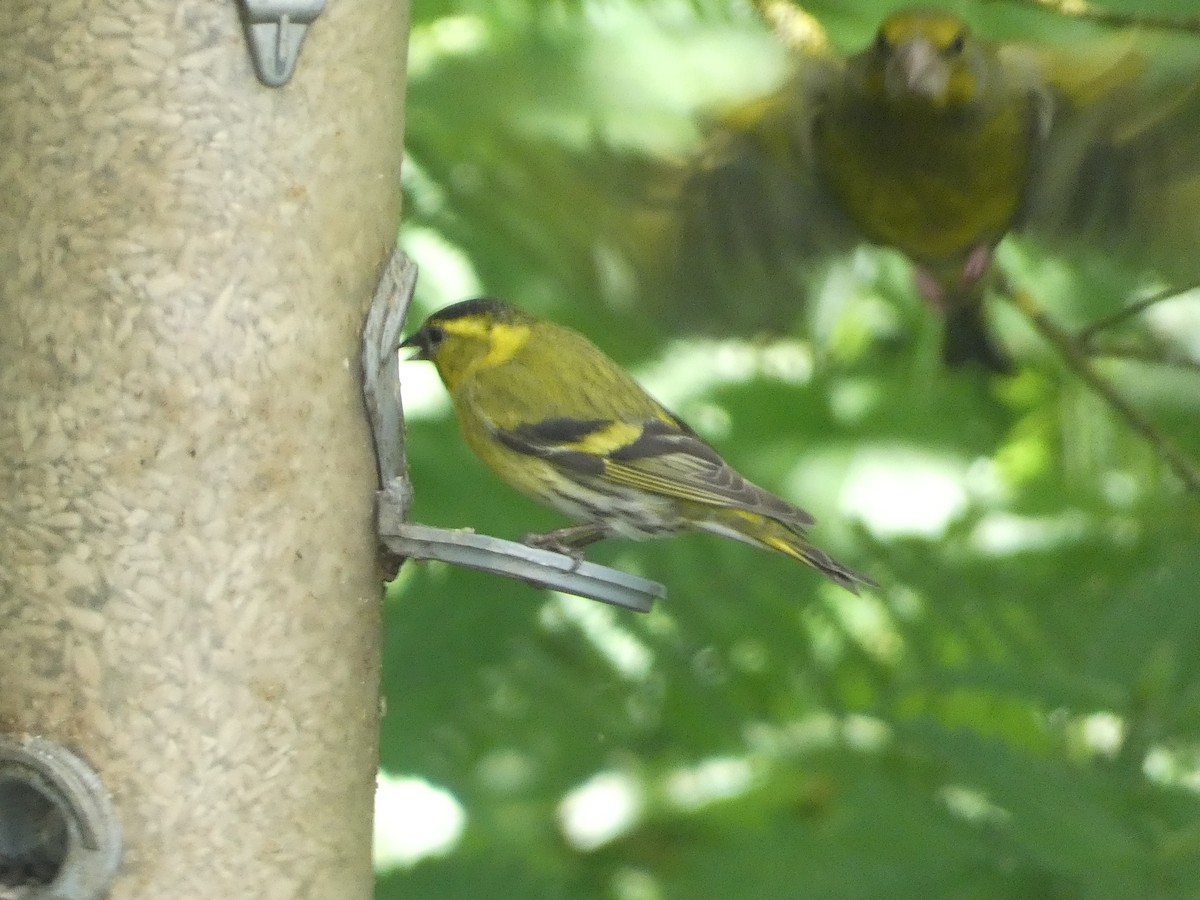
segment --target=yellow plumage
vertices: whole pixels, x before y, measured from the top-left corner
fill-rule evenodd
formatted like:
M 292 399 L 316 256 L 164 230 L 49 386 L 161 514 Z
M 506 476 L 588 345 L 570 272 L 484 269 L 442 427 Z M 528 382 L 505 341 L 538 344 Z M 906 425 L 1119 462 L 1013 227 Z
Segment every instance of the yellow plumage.
M 919 263 L 942 270 L 961 268 L 975 247 L 994 245 L 1015 222 L 1031 174 L 1043 105 L 1037 93 L 1012 84 L 994 54 L 969 35 L 961 21 L 945 14 L 908 12 L 886 19 L 872 48 L 849 61 L 839 90 L 832 93 L 814 123 L 816 162 L 824 179 L 844 209 L 870 240 L 898 248 Z
M 532 316 L 500 300 L 482 299 L 458 303 L 433 314 L 402 346 L 419 349 L 416 358 L 432 360 L 450 395 L 464 439 L 480 459 L 511 485 L 582 524 L 542 535 L 539 544 L 573 549 L 612 535 L 641 538 L 694 530 L 707 531 L 780 552 L 813 567 L 850 591 L 873 582 L 830 558 L 807 541 L 804 530 L 814 522 L 808 513 L 746 481 L 683 422 L 653 399 L 629 375 L 578 332 Z
M 869 47 L 847 58 L 806 48 L 797 58 L 794 75 L 780 89 L 720 118 L 681 185 L 676 264 L 685 297 L 700 296 L 706 280 L 720 280 L 723 293 L 740 298 L 749 321 L 788 321 L 771 310 L 786 308 L 790 270 L 840 251 L 862 240 L 897 248 L 915 262 L 920 293 L 948 319 L 946 356 L 951 363 L 973 359 L 998 370 L 1009 363 L 983 330 L 980 305 L 995 245 L 1011 230 L 1027 230 L 1056 248 L 1088 248 L 1101 256 L 1116 252 L 1186 284 L 1200 274 L 1194 249 L 1200 233 L 1200 75 L 1158 82 L 1143 77 L 1143 60 L 1127 45 L 1081 48 L 1075 53 L 985 42 L 949 11 L 908 8 L 886 17 Z
M 955 364 L 974 358 L 1001 372 L 1009 367 L 1005 358 L 991 343 L 980 317 L 981 292 L 975 286 L 990 264 L 991 250 L 1019 219 L 1044 131 L 1049 102 L 1043 92 L 1009 73 L 994 50 L 976 39 L 958 17 L 935 11 L 907 10 L 885 19 L 872 46 L 848 61 L 837 91 L 831 91 L 814 123 L 815 165 L 842 209 L 868 240 L 900 249 L 919 266 L 917 283 L 923 295 L 948 315 L 945 358 Z

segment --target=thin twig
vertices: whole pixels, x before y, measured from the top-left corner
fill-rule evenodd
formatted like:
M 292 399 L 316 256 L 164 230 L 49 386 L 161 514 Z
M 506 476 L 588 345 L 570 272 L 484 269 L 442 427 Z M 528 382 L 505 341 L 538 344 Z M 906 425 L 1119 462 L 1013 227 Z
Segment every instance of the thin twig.
M 1182 289 L 1173 287 L 1160 290 L 1119 310 L 1112 314 L 1101 318 L 1093 322 L 1078 332 L 1076 338 L 1079 342 L 1086 345 L 1099 332 L 1122 322 L 1161 302 L 1175 298 L 1190 291 L 1197 289 L 1200 285 L 1193 285 Z
M 1062 16 L 1095 22 L 1121 28 L 1137 27 L 1169 31 L 1179 31 L 1191 33 L 1200 33 L 1200 18 L 1172 18 L 1148 16 L 1135 13 L 1125 13 L 1097 8 L 1084 0 L 1002 0 L 1007 2 L 1049 10 Z
M 1044 338 L 1057 349 L 1067 366 L 1119 414 L 1151 445 L 1167 465 L 1183 482 L 1190 491 L 1200 494 L 1200 471 L 1170 438 L 1160 432 L 1157 427 L 1118 393 L 1114 386 L 1096 372 L 1084 350 L 1073 335 L 1052 321 L 1027 291 L 1006 284 L 1004 292 Z
M 1200 360 L 1159 348 L 1130 345 L 1089 345 L 1084 350 L 1090 357 L 1101 357 L 1130 360 L 1160 366 L 1183 369 L 1200 373 Z

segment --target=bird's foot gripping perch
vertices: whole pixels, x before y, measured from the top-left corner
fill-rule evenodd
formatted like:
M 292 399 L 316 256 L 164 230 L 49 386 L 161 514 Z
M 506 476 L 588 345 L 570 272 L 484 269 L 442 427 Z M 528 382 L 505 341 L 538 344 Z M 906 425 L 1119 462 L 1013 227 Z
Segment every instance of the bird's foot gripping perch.
M 598 524 L 584 523 L 565 527 L 542 533 L 530 533 L 522 536 L 521 543 L 532 548 L 544 550 L 568 556 L 575 562 L 572 571 L 577 571 L 584 560 L 583 547 L 609 536 L 607 530 Z
M 464 529 L 455 530 L 425 526 L 405 521 L 412 498 L 405 455 L 405 434 L 397 355 L 404 323 L 416 284 L 417 266 L 396 248 L 384 270 L 364 326 L 362 352 L 363 393 L 375 445 L 381 489 L 377 494 L 377 525 L 381 542 L 401 559 L 440 560 L 646 613 L 656 600 L 665 596 L 664 585 L 582 560 L 581 547 L 604 536 L 603 530 L 594 526 L 564 528 L 538 537 L 548 538 L 547 543 L 527 545 L 476 534 Z

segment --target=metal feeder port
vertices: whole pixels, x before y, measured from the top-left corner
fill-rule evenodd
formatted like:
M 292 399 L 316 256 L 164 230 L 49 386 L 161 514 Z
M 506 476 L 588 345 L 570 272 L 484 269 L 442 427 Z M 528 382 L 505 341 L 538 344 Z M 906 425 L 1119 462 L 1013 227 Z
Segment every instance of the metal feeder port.
M 122 833 L 111 801 L 97 773 L 77 755 L 52 741 L 32 736 L 14 737 L 0 735 L 0 900 L 101 900 L 108 895 L 119 865 Z

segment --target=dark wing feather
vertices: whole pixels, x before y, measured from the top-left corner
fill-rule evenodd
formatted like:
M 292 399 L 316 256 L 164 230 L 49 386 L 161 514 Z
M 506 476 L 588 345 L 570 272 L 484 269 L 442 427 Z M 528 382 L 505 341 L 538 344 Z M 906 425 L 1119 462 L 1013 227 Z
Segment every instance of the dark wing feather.
M 649 459 L 675 453 L 683 453 L 714 466 L 726 466 L 717 452 L 702 441 L 688 426 L 677 419 L 671 423 L 658 420 L 651 420 L 641 424 L 641 433 L 635 440 L 613 450 L 608 455 L 609 461 L 626 462 Z
M 1040 60 L 1054 101 L 1035 183 L 1031 187 L 1023 227 L 1049 246 L 1078 256 L 1111 255 L 1179 284 L 1193 283 L 1200 274 L 1196 245 L 1200 238 L 1200 83 L 1193 61 L 1174 67 L 1168 57 L 1154 62 L 1154 77 L 1141 71 L 1152 48 L 1146 45 L 1145 52 L 1093 53 L 1092 57 L 1105 63 L 1101 67 L 1070 57 L 1052 62 Z
M 830 255 L 854 247 L 860 237 L 822 181 L 812 147 L 813 128 L 825 104 L 825 93 L 839 72 L 816 59 L 799 58 L 794 76 L 768 98 L 745 105 L 710 123 L 704 149 L 682 176 L 668 232 L 670 277 L 660 289 L 675 319 L 685 328 L 719 328 L 720 332 L 789 328 L 805 301 L 809 273 Z M 756 297 L 755 303 L 731 302 L 731 298 Z
M 813 524 L 810 514 L 752 484 L 726 464 L 720 455 L 672 416 L 671 421 L 653 419 L 637 424 L 600 420 L 549 419 L 495 434 L 498 440 L 511 450 L 542 458 L 571 473 L 601 476 L 617 484 L 659 495 L 712 506 L 742 509 L 767 516 L 795 528 Z M 610 435 L 621 442 L 609 445 L 606 438 Z
M 565 469 L 578 474 L 603 475 L 604 463 L 600 456 L 572 448 L 574 444 L 612 424 L 610 420 L 602 419 L 581 420 L 557 416 L 509 430 L 494 429 L 493 434 L 500 443 L 516 452 L 545 459 Z

